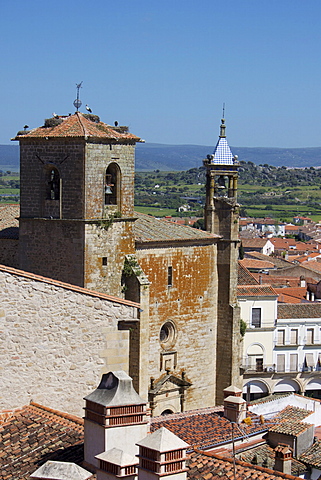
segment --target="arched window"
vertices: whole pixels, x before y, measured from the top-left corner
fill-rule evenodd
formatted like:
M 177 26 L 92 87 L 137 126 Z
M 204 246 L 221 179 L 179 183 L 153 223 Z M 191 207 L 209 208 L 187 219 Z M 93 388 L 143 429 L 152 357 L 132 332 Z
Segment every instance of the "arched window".
M 53 166 L 50 166 L 47 171 L 46 193 L 46 198 L 49 200 L 59 200 L 60 196 L 60 176 L 59 172 L 57 168 Z
M 119 200 L 120 182 L 120 174 L 118 165 L 114 163 L 111 163 L 106 170 L 105 179 L 105 187 L 104 191 L 105 199 L 105 205 L 117 205 Z

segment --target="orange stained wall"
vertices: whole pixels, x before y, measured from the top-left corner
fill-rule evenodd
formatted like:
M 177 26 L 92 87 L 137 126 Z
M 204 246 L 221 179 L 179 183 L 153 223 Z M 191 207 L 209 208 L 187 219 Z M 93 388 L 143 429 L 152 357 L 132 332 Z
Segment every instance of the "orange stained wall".
M 165 350 L 161 345 L 159 339 L 160 330 L 165 321 L 171 320 L 176 325 L 176 339 L 175 344 L 171 346 L 170 350 L 177 353 L 177 364 L 172 373 L 179 375 L 185 369 L 188 380 L 194 384 L 187 391 L 187 401 L 186 408 L 197 408 L 214 404 L 215 387 L 216 315 L 217 302 L 216 253 L 216 245 L 203 245 L 199 246 L 184 246 L 164 248 L 138 249 L 136 253 L 140 265 L 150 282 L 150 338 L 149 361 L 149 375 L 157 379 L 165 372 L 161 366 L 161 357 Z M 168 286 L 168 266 L 172 266 L 172 286 Z

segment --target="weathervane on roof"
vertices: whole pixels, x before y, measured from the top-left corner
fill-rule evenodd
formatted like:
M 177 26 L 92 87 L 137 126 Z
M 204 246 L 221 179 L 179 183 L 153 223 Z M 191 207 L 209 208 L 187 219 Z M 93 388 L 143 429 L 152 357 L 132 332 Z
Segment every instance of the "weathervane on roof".
M 78 84 L 76 84 L 77 92 L 77 98 L 73 103 L 73 104 L 75 107 L 77 111 L 78 111 L 82 104 L 81 100 L 79 98 L 79 91 L 82 86 L 83 81 Z

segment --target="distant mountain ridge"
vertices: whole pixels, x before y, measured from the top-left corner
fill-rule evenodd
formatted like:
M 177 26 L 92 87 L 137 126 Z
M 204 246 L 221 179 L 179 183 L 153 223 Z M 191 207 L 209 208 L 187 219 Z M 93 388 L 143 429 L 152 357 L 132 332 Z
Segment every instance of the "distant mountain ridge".
M 203 158 L 208 154 L 213 152 L 214 146 L 190 145 L 171 145 L 151 143 L 137 144 L 136 155 L 136 170 L 141 171 L 151 171 L 155 170 L 168 171 L 181 171 L 201 166 Z M 231 147 L 233 154 L 239 155 L 239 160 L 247 162 L 252 162 L 257 165 L 266 164 L 274 166 L 281 166 L 302 168 L 303 167 L 321 167 L 321 147 L 293 148 L 246 147 Z M 11 169 L 15 170 L 19 169 L 19 145 L 0 145 L 0 169 L 5 170 Z

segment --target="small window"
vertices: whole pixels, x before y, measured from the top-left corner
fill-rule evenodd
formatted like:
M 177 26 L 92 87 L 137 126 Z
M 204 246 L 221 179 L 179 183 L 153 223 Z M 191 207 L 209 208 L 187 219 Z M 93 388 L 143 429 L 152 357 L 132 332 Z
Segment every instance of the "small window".
M 314 343 L 314 329 L 312 328 L 308 328 L 307 331 L 307 336 L 306 343 L 311 345 L 312 344 Z
M 102 257 L 102 264 L 103 266 L 107 266 L 107 257 Z
M 297 372 L 298 370 L 298 355 L 296 354 L 290 354 L 290 372 Z
M 281 354 L 277 355 L 277 372 L 284 372 L 285 370 L 285 354 Z
M 285 343 L 285 330 L 278 330 L 277 333 L 277 345 L 284 345 Z
M 168 269 L 168 287 L 172 286 L 173 277 L 173 273 L 172 266 L 169 266 Z
M 298 343 L 298 330 L 296 329 L 291 329 L 290 334 L 290 343 L 293 345 L 297 345 Z
M 164 348 L 167 348 L 173 346 L 175 342 L 176 338 L 176 330 L 174 325 L 172 321 L 166 321 L 162 326 L 160 330 L 159 336 L 159 340 L 161 344 Z
M 261 328 L 261 308 L 252 308 L 252 318 L 251 323 L 252 327 L 257 328 Z

